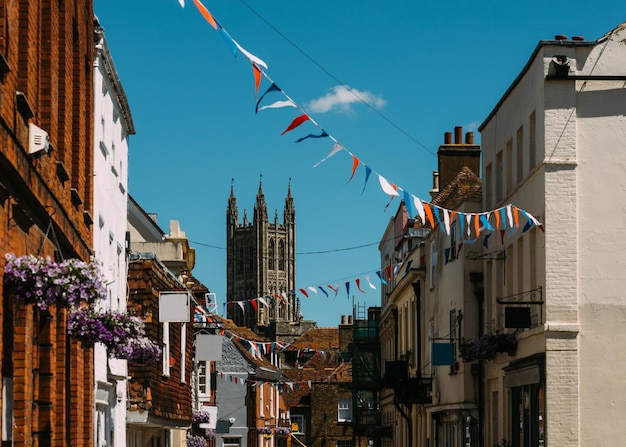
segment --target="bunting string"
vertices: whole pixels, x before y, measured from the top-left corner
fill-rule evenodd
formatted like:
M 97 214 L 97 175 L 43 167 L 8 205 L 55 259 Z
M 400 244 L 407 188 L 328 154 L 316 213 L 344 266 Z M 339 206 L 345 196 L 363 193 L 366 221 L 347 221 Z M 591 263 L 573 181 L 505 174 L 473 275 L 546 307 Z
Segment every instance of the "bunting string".
M 193 0 L 195 5 L 202 16 L 210 25 L 220 33 L 235 56 L 239 52 L 243 54 L 252 65 L 256 95 L 263 78 L 271 84 L 256 101 L 255 112 L 273 108 L 286 107 L 295 107 L 301 113 L 282 131 L 281 136 L 298 128 L 306 122 L 310 122 L 322 132 L 318 135 L 312 133 L 300 138 L 295 141 L 300 142 L 310 138 L 318 139 L 328 138 L 332 141 L 333 145 L 328 155 L 312 166 L 317 167 L 340 151 L 346 152 L 352 161 L 351 174 L 347 183 L 353 179 L 359 167 L 363 166 L 365 170 L 365 182 L 363 186 L 362 194 L 372 173 L 378 177 L 381 190 L 391 197 L 385 208 L 389 206 L 394 197 L 402 194 L 408 212 L 411 218 L 419 217 L 423 224 L 428 224 L 434 229 L 437 225 L 449 234 L 455 211 L 444 208 L 423 200 L 391 181 L 363 162 L 361 158 L 352 153 L 331 134 L 324 129 L 295 101 L 281 89 L 267 73 L 268 65 L 261 59 L 243 48 L 220 24 L 200 0 Z M 512 228 L 518 229 L 520 213 L 526 220 L 523 232 L 535 225 L 543 231 L 543 226 L 540 221 L 528 212 L 509 204 L 501 208 L 494 210 L 476 213 L 458 213 L 459 226 L 465 227 L 461 219 L 466 218 L 467 238 L 471 237 L 473 231 L 475 237 L 479 237 L 481 232 L 505 229 L 507 224 Z M 282 95 L 286 99 L 261 107 L 262 100 L 268 95 L 275 92 Z M 184 8 L 184 0 L 179 0 L 180 5 Z

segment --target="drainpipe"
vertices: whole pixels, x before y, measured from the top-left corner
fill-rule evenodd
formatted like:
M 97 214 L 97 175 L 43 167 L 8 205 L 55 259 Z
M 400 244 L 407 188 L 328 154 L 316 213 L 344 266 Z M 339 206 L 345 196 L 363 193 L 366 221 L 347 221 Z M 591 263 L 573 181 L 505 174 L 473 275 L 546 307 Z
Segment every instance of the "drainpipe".
M 476 371 L 472 370 L 473 377 L 477 382 L 477 398 L 478 414 L 479 418 L 478 423 L 478 438 L 479 442 L 483 442 L 484 410 L 484 382 L 484 360 L 479 360 Z M 484 327 L 484 297 L 483 272 L 470 272 L 470 281 L 473 285 L 474 291 L 478 304 L 478 334 L 479 336 L 483 335 Z
M 407 404 L 408 414 L 402 407 L 402 405 L 397 402 L 398 398 L 398 391 L 396 387 L 394 390 L 394 405 L 401 415 L 407 424 L 408 446 L 413 446 L 412 435 L 411 410 L 411 406 Z M 398 312 L 396 308 L 391 310 L 394 320 L 394 339 L 397 341 L 394 345 L 394 358 L 397 362 L 398 358 Z

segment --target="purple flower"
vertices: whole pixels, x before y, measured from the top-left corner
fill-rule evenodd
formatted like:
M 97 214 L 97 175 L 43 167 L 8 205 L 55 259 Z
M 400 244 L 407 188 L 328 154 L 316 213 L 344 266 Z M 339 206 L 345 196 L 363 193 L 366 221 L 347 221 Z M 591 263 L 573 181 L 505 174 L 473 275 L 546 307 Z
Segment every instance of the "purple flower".
M 26 255 L 18 257 L 8 252 L 5 256 L 7 262 L 4 271 L 4 286 L 6 291 L 14 296 L 16 300 L 35 305 L 44 311 L 51 305 L 58 305 L 66 307 L 77 306 L 81 304 L 92 304 L 101 299 L 105 299 L 107 295 L 106 288 L 97 263 L 92 259 L 89 264 L 77 259 L 71 259 L 60 262 L 54 262 L 48 257 L 44 258 L 31 255 Z
M 200 436 L 194 436 L 187 438 L 187 447 L 207 447 L 208 444 L 206 439 L 204 437 Z
M 204 410 L 196 410 L 194 409 L 192 413 L 192 422 L 197 423 L 206 423 L 210 422 L 210 415 L 208 411 Z
M 489 360 L 494 358 L 497 353 L 514 353 L 517 347 L 517 340 L 515 334 L 497 334 L 490 333 L 482 336 L 473 342 L 463 339 L 459 349 L 461 358 L 466 362 L 470 362 L 476 360 Z

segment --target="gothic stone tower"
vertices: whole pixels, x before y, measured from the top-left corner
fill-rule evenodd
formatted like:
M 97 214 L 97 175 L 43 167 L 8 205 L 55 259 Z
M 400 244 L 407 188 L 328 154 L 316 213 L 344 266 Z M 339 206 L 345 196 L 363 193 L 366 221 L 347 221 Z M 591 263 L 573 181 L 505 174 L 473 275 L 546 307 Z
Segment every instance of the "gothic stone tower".
M 259 333 L 265 333 L 270 326 L 282 323 L 298 323 L 301 319 L 299 303 L 295 295 L 295 212 L 290 183 L 286 197 L 282 225 L 278 221 L 278 211 L 275 212 L 273 224 L 268 221 L 267 207 L 262 189 L 262 179 L 260 179 L 252 223 L 248 222 L 246 211 L 244 209 L 243 224 L 239 223 L 238 209 L 232 183 L 228 203 L 226 220 L 227 224 L 227 316 L 240 326 L 248 327 Z

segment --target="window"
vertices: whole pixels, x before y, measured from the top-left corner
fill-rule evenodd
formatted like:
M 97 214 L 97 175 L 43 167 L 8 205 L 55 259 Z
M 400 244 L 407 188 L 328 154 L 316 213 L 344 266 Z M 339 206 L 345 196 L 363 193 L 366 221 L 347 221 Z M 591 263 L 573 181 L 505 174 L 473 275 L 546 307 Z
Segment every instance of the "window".
M 180 368 L 181 380 L 180 378 L 181 383 L 186 383 L 186 379 L 185 375 L 186 369 L 186 343 L 187 339 L 186 332 L 186 327 L 187 329 L 186 323 L 182 322 L 180 329 L 180 345 L 181 353 Z
M 338 403 L 338 417 L 337 422 L 351 422 L 352 418 L 352 408 L 351 410 L 352 405 L 351 398 L 339 398 Z
M 208 362 L 204 360 L 198 362 L 198 392 L 199 396 L 204 396 L 208 395 L 209 386 L 208 388 L 207 364 Z
M 431 241 L 430 248 L 431 261 L 430 272 L 430 287 L 432 290 L 435 286 L 435 269 L 437 262 L 436 243 L 435 241 Z
M 506 188 L 505 193 L 508 194 L 512 193 L 513 181 L 513 144 L 512 140 L 509 140 L 506 145 Z
M 273 239 L 270 239 L 269 243 L 268 254 L 268 269 L 270 270 L 274 270 L 275 268 L 275 244 Z
M 530 117 L 529 142 L 529 169 L 531 170 L 535 167 L 537 162 L 536 143 L 536 113 L 533 111 Z
M 517 185 L 522 181 L 523 175 L 524 148 L 523 133 L 523 126 L 518 129 L 516 137 L 517 172 Z
M 305 422 L 304 415 L 298 414 L 291 414 L 290 418 L 291 426 L 292 433 L 297 434 L 304 434 L 305 432 Z
M 223 447 L 240 447 L 241 445 L 241 438 L 235 437 L 223 437 L 222 439 L 223 443 Z
M 450 341 L 455 347 L 455 353 L 454 354 L 456 359 L 456 353 L 457 331 L 457 313 L 456 309 L 451 309 L 449 315 L 449 321 Z M 457 367 L 456 363 L 451 365 L 450 366 L 450 374 L 455 374 L 457 371 Z
M 452 261 L 456 259 L 457 255 L 457 222 L 456 220 L 451 223 L 450 228 L 450 253 L 449 260 Z
M 162 368 L 162 372 L 164 376 L 170 376 L 170 352 L 169 329 L 169 323 L 164 321 L 163 326 L 163 338 L 162 355 L 163 361 Z
M 279 270 L 284 271 L 285 269 L 285 245 L 283 240 L 279 240 L 279 251 L 278 255 L 279 259 L 279 267 L 278 265 Z

